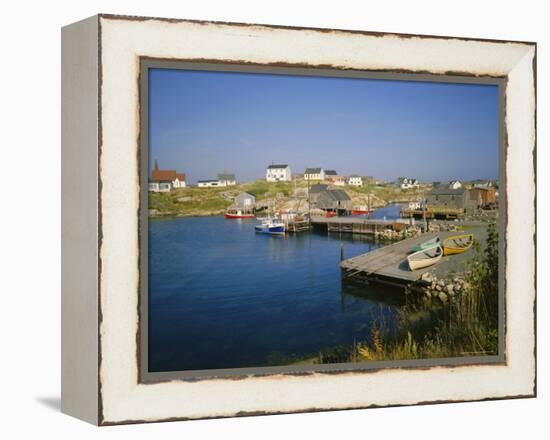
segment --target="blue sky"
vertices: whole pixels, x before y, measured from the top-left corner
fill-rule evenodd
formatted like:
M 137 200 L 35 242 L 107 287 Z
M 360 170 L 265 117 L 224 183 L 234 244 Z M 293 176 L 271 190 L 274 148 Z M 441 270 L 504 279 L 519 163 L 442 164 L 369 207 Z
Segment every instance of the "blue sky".
M 266 166 L 272 163 L 289 163 L 293 172 L 303 172 L 306 166 L 337 170 L 339 174 L 371 175 L 379 179 L 392 180 L 399 176 L 409 176 L 425 181 L 469 180 L 477 178 L 493 179 L 498 177 L 498 87 L 493 85 L 477 85 L 260 74 L 151 69 L 149 98 L 150 162 L 158 159 L 160 168 L 186 172 L 189 184 L 201 179 L 215 178 L 218 172 L 234 172 L 240 182 L 264 177 Z

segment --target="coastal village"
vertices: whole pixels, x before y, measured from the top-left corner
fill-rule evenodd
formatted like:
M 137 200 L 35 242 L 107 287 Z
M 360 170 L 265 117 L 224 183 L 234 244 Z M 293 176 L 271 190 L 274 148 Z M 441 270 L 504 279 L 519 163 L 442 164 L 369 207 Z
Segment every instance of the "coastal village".
M 444 302 L 461 288 L 463 280 L 461 276 L 470 258 L 459 257 L 447 258 L 448 249 L 454 246 L 456 254 L 466 253 L 476 240 L 484 239 L 487 223 L 495 221 L 498 215 L 498 181 L 477 179 L 472 181 L 420 182 L 417 178 L 401 176 L 390 182 L 359 174 L 341 175 L 336 170 L 319 167 L 308 167 L 301 173 L 293 172 L 289 164 L 270 164 L 265 167 L 264 178 L 248 182 L 239 182 L 236 174 L 225 171 L 219 173 L 215 178 L 200 180 L 189 186 L 184 172 L 161 169 L 155 160 L 149 183 L 149 214 L 150 218 L 223 215 L 228 219 L 259 219 L 254 231 L 276 235 L 301 232 L 318 229 L 331 233 L 365 234 L 389 242 L 382 249 L 345 260 L 343 247 L 340 266 L 343 278 L 364 282 L 375 281 L 396 283 L 421 289 L 427 299 L 435 298 Z M 390 205 L 399 207 L 398 218 L 372 217 L 376 211 Z M 438 250 L 434 255 L 424 251 L 431 246 Z M 412 248 L 420 255 L 410 260 Z M 476 234 L 462 234 L 465 229 L 475 230 Z
M 307 168 L 301 173 L 293 173 L 288 164 L 270 164 L 265 169 L 265 179 L 249 182 L 238 182 L 236 174 L 225 171 L 217 174 L 216 178 L 200 180 L 194 185 L 187 185 L 185 172 L 160 169 L 156 160 L 147 189 L 152 195 L 149 216 L 221 215 L 225 213 L 240 211 L 247 217 L 268 210 L 274 215 L 283 215 L 287 218 L 310 216 L 344 217 L 351 216 L 367 216 L 376 209 L 392 203 L 404 204 L 401 214 L 405 218 L 420 218 L 448 220 L 463 219 L 482 210 L 495 210 L 498 205 L 498 181 L 485 180 L 438 182 L 420 182 L 417 178 L 399 176 L 392 183 L 357 174 L 341 175 L 335 170 L 318 167 Z M 164 199 L 172 203 L 161 203 Z

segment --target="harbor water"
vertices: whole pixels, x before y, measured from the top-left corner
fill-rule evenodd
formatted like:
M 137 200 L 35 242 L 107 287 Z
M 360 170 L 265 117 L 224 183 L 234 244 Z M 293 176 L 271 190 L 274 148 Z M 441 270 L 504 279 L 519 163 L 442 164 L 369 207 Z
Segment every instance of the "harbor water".
M 373 322 L 382 323 L 391 328 L 404 299 L 403 293 L 381 286 L 358 287 L 342 284 L 339 266 L 342 244 L 346 259 L 384 245 L 365 235 L 335 234 L 314 231 L 282 236 L 272 236 L 254 233 L 255 220 L 227 220 L 220 216 L 161 219 L 149 221 L 149 372 L 285 365 L 314 358 L 324 349 L 353 343 L 368 339 Z M 375 218 L 395 218 L 400 208 L 393 206 L 377 211 Z

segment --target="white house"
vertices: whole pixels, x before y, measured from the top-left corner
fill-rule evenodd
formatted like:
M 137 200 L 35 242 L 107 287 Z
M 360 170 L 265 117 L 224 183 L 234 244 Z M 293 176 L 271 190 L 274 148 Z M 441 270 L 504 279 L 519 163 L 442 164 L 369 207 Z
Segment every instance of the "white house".
M 361 176 L 357 175 L 350 175 L 348 178 L 348 184 L 351 185 L 358 187 L 362 187 L 363 185 L 363 180 Z
M 292 179 L 291 171 L 290 167 L 286 164 L 271 164 L 266 169 L 266 181 L 270 182 L 285 181 L 291 181 Z
M 235 174 L 229 173 L 219 173 L 218 176 L 218 180 L 222 185 L 219 186 L 229 186 L 236 185 L 236 179 Z
M 325 173 L 323 169 L 321 168 L 306 168 L 306 169 L 304 173 L 304 179 L 307 180 L 325 180 Z
M 160 170 L 158 166 L 158 162 L 155 160 L 154 166 L 149 184 L 149 191 L 154 192 L 169 192 L 173 188 L 182 188 L 186 187 L 186 177 L 184 173 L 179 173 L 174 170 Z
M 216 179 L 212 180 L 200 180 L 197 182 L 198 186 L 203 188 L 210 187 L 225 187 L 226 185 L 227 184 L 223 183 Z
M 151 181 L 148 185 L 148 191 L 153 192 L 170 192 L 172 189 L 172 183 L 170 182 L 162 182 Z
M 402 189 L 416 188 L 420 185 L 417 179 L 410 178 L 404 177 L 399 177 L 397 181 L 397 186 L 401 188 Z
M 449 188 L 454 189 L 458 189 L 462 187 L 462 183 L 459 180 L 449 181 Z

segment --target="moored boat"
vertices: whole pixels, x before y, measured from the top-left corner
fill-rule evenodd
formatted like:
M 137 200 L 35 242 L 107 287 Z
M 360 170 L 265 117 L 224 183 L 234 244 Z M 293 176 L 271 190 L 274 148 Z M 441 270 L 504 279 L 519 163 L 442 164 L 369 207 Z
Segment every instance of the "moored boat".
M 356 216 L 363 215 L 368 215 L 373 211 L 367 207 L 369 206 L 361 205 L 360 205 L 353 209 L 352 210 L 352 215 Z
M 443 248 L 438 244 L 433 247 L 421 250 L 410 255 L 407 258 L 410 270 L 412 271 L 422 269 L 433 265 L 440 261 L 443 256 Z
M 442 240 L 438 237 L 434 237 L 434 238 L 424 242 L 411 247 L 411 252 L 417 252 L 433 247 L 437 245 L 440 245 L 441 241 Z
M 234 208 L 228 208 L 223 216 L 227 219 L 239 219 L 256 218 L 256 217 L 253 211 Z
M 451 255 L 463 253 L 470 249 L 472 247 L 474 239 L 474 234 L 463 234 L 459 235 L 451 236 L 443 240 L 443 245 L 444 255 Z
M 284 234 L 286 229 L 284 223 L 278 220 L 270 218 L 265 218 L 260 224 L 255 226 L 255 231 L 259 233 L 269 234 L 273 234 L 277 235 Z

